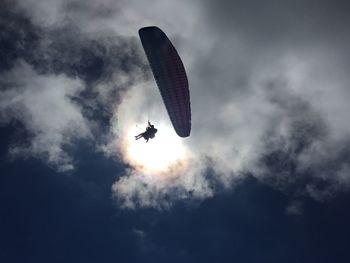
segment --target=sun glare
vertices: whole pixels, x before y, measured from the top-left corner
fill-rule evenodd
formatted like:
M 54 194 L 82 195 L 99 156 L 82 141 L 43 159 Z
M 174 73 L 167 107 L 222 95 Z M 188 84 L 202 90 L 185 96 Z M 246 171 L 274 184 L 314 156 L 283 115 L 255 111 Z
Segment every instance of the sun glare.
M 127 162 L 140 172 L 146 175 L 175 175 L 184 170 L 187 166 L 186 159 L 188 154 L 181 138 L 178 137 L 171 127 L 161 124 L 156 126 L 158 131 L 154 139 L 150 139 L 147 144 L 143 138 L 136 140 L 134 136 L 144 131 L 140 128 L 135 127 L 131 127 L 127 130 L 126 137 L 124 140 L 123 154 Z

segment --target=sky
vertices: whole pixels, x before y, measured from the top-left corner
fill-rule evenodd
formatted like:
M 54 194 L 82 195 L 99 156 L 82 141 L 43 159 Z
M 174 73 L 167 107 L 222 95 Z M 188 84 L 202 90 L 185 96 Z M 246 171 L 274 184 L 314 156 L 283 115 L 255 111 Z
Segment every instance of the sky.
M 350 185 L 350 125 L 348 120 L 350 92 L 349 85 L 350 6 L 346 1 L 306 0 L 283 1 L 201 0 L 151 0 L 147 1 L 129 0 L 1 0 L 0 5 L 0 171 L 0 262 L 309 262 L 348 262 Z M 158 26 L 167 34 L 181 57 L 187 72 L 191 97 L 192 125 L 191 135 L 187 138 L 178 137 L 172 127 L 138 36 L 139 28 L 152 25 Z M 144 129 L 149 119 L 159 129 L 156 137 L 148 142 L 133 140 Z

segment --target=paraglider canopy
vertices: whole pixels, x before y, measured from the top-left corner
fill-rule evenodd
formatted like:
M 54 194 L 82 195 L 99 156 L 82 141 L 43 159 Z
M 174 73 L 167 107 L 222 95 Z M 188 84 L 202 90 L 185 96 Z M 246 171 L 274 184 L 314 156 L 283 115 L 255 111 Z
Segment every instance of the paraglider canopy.
M 171 121 L 176 132 L 181 137 L 187 137 L 190 135 L 191 127 L 191 119 L 190 96 L 188 85 L 188 81 L 184 66 L 176 50 L 168 38 L 162 30 L 154 26 L 147 27 L 144 27 L 139 30 L 139 35 L 144 49 L 151 67 L 152 71 Z

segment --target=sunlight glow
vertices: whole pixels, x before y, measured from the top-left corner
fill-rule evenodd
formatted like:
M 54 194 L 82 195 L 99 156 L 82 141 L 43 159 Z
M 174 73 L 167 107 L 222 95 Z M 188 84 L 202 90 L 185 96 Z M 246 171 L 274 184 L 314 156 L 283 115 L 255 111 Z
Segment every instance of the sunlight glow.
M 123 151 L 124 159 L 137 170 L 143 174 L 152 176 L 156 175 L 163 176 L 174 176 L 185 170 L 187 166 L 188 152 L 185 147 L 182 140 L 173 130 L 173 128 L 163 124 L 156 125 L 158 131 L 154 139 L 150 139 L 147 144 L 143 138 L 135 140 L 134 136 L 144 131 L 144 129 L 139 128 L 136 126 L 127 128 L 125 139 L 123 141 Z M 137 126 L 141 127 L 143 126 L 139 125 Z

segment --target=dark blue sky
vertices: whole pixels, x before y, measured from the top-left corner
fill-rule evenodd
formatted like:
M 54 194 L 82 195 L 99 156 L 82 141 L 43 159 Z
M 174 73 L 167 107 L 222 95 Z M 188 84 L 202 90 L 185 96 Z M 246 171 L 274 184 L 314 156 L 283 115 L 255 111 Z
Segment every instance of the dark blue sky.
M 347 71 L 350 59 L 348 33 L 350 25 L 346 2 L 321 1 L 316 5 L 310 1 L 286 1 L 286 6 L 271 0 L 262 5 L 249 1 L 192 2 L 180 1 L 176 5 L 171 1 L 158 2 L 153 7 L 134 1 L 128 3 L 116 1 L 57 1 L 53 3 L 4 0 L 0 6 L 0 262 L 68 262 L 340 262 L 349 262 L 350 220 L 350 128 L 348 124 L 349 75 Z M 116 106 L 124 106 L 126 95 L 134 86 L 154 81 L 137 36 L 137 29 L 150 23 L 165 28 L 178 48 L 188 71 L 192 101 L 193 133 L 187 143 L 193 154 L 190 172 L 164 184 L 156 178 L 137 182 L 136 169 L 120 148 L 122 128 L 112 134 L 113 120 L 125 117 L 115 111 Z M 136 117 L 144 111 L 144 105 L 129 104 L 136 111 L 125 115 Z M 159 105 L 157 96 L 147 103 Z M 174 22 L 181 13 L 182 21 Z M 128 207 L 123 200 L 132 200 Z
M 232 191 L 226 192 L 199 203 L 179 202 L 166 212 L 153 209 L 126 210 L 118 208 L 111 196 L 110 187 L 118 173 L 119 165 L 92 152 L 86 146 L 81 154 L 80 165 L 74 174 L 66 175 L 58 174 L 40 162 L 34 159 L 9 161 L 6 157 L 6 147 L 14 132 L 12 128 L 2 128 L 0 200 L 1 204 L 0 231 L 0 256 L 2 262 L 166 262 L 214 262 L 347 262 L 350 258 L 348 252 L 350 214 L 348 208 L 350 194 L 343 194 L 327 202 L 319 203 L 309 198 L 301 199 L 304 211 L 302 215 L 286 215 L 285 208 L 289 201 L 284 194 L 249 177 Z

